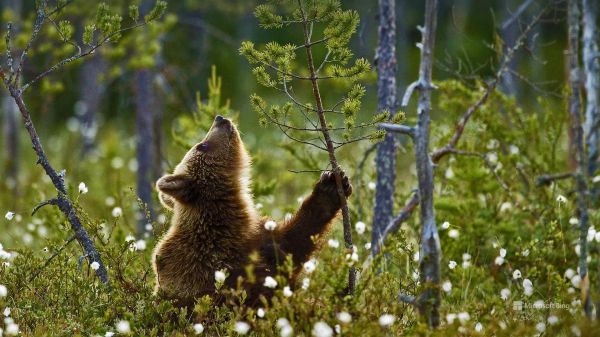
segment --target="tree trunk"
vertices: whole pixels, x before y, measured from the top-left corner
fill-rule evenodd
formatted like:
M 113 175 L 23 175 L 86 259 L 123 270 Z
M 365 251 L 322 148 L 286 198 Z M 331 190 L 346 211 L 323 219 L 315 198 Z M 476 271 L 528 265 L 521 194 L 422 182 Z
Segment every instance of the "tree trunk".
M 599 152 L 598 144 L 599 140 L 598 129 L 600 121 L 599 103 L 598 96 L 600 93 L 600 69 L 597 57 L 598 51 L 597 17 L 598 5 L 597 0 L 583 0 L 583 61 L 585 73 L 585 87 L 587 100 L 586 105 L 585 116 L 584 133 L 588 152 L 587 156 L 588 164 L 587 171 L 588 177 L 595 177 L 598 166 Z M 592 205 L 596 205 L 600 192 L 598 188 L 592 187 L 591 193 Z
M 587 184 L 587 177 L 586 157 L 581 119 L 581 73 L 579 63 L 579 56 L 580 10 L 578 0 L 569 0 L 568 5 L 568 48 L 569 84 L 570 94 L 568 106 L 568 110 L 571 120 L 571 132 L 573 136 L 574 155 L 576 162 L 575 173 L 577 201 L 576 203 L 579 218 L 580 234 L 579 243 L 580 247 L 579 266 L 579 274 L 584 284 L 589 284 L 589 280 L 587 264 L 587 237 L 589 224 L 588 207 L 588 196 L 589 190 Z M 591 317 L 593 307 L 589 290 L 589 286 L 581 288 L 583 302 L 583 306 L 586 316 Z
M 437 14 L 437 0 L 426 0 L 425 25 L 422 32 L 421 58 L 419 70 L 419 84 L 418 119 L 415 134 L 415 152 L 420 204 L 421 240 L 419 268 L 421 285 L 425 287 L 424 292 L 417 301 L 417 306 L 420 312 L 426 319 L 429 327 L 437 327 L 440 323 L 439 309 L 440 303 L 440 276 L 441 247 L 437 229 L 433 203 L 434 180 L 432 162 L 429 152 L 429 145 L 431 97 L 433 57 L 434 52 Z
M 388 110 L 392 115 L 396 113 L 396 72 L 397 68 L 396 55 L 396 29 L 395 0 L 379 0 L 379 42 L 376 53 L 377 70 L 378 78 L 377 84 L 378 90 L 378 114 Z M 393 133 L 387 133 L 383 141 L 378 144 L 376 162 L 377 177 L 373 220 L 372 243 L 373 248 L 380 247 L 379 242 L 382 238 L 383 232 L 391 220 L 393 215 L 396 169 L 396 160 L 395 137 Z M 373 254 L 377 253 L 374 249 Z
M 155 137 L 154 133 L 155 123 L 155 116 L 154 107 L 155 95 L 152 80 L 153 75 L 151 71 L 146 69 L 136 71 L 134 80 L 135 85 L 136 124 L 137 140 L 136 155 L 138 167 L 137 178 L 137 195 L 149 210 L 151 218 L 153 218 L 153 208 L 152 191 L 154 180 L 155 149 Z M 138 221 L 137 233 L 141 234 L 145 232 L 146 219 L 143 218 Z
M 106 70 L 106 65 L 102 56 L 98 52 L 82 65 L 80 76 L 81 99 L 77 104 L 77 114 L 81 122 L 82 154 L 84 156 L 91 152 L 95 147 L 98 125 L 97 114 L 100 109 L 100 102 L 105 89 L 105 85 L 99 81 L 100 77 Z

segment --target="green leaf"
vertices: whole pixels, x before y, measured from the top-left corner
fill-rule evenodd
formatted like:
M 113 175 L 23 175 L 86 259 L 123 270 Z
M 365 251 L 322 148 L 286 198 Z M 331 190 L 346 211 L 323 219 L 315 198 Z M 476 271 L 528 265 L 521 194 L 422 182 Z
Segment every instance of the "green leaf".
M 159 0 L 160 1 L 157 1 L 154 7 L 150 12 L 150 13 L 145 16 L 145 21 L 148 22 L 154 21 L 162 16 L 166 10 L 167 6 L 167 2 Z

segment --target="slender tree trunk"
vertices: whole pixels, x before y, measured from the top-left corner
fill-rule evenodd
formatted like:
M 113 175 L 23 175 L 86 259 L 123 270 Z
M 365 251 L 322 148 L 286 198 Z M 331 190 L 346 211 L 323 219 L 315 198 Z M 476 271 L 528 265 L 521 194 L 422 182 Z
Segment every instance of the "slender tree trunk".
M 585 114 L 584 133 L 588 151 L 587 158 L 588 162 L 587 173 L 589 177 L 595 176 L 598 167 L 599 151 L 598 145 L 599 139 L 598 131 L 600 120 L 599 102 L 600 86 L 600 69 L 597 57 L 599 52 L 598 45 L 597 20 L 598 0 L 583 0 L 583 61 L 585 73 L 585 87 L 587 100 Z M 600 190 L 593 186 L 591 191 L 592 205 L 595 206 L 598 200 Z
M 155 118 L 154 105 L 155 95 L 152 82 L 152 72 L 147 69 L 143 69 L 136 72 L 134 80 L 135 84 L 136 124 L 137 139 L 136 154 L 138 167 L 137 178 L 137 192 L 138 196 L 146 206 L 153 218 L 153 207 L 152 192 L 154 171 L 153 167 L 155 163 L 155 137 L 154 133 L 155 123 Z M 137 233 L 141 234 L 145 232 L 145 228 L 146 220 L 143 218 L 138 221 Z
M 441 274 L 440 268 L 441 248 L 437 229 L 433 203 L 434 180 L 432 162 L 429 152 L 430 114 L 431 105 L 432 73 L 437 17 L 437 0 L 426 0 L 425 25 L 422 34 L 421 58 L 419 72 L 419 84 L 418 119 L 415 134 L 415 151 L 420 203 L 421 238 L 420 257 L 420 280 L 425 289 L 422 298 L 418 300 L 418 307 L 420 312 L 426 319 L 429 327 L 437 327 L 440 323 L 439 308 L 441 300 L 439 287 Z
M 105 85 L 99 81 L 100 77 L 106 70 L 106 65 L 102 55 L 98 53 L 93 56 L 86 62 L 82 64 L 80 76 L 81 99 L 77 104 L 77 113 L 81 123 L 81 137 L 83 142 L 82 149 L 82 155 L 86 155 L 92 151 L 95 147 L 96 139 L 98 128 L 98 112 L 100 109 L 100 102 L 105 89 Z
M 6 174 L 4 178 L 8 187 L 12 190 L 13 195 L 17 195 L 19 185 L 18 177 L 20 156 L 19 141 L 19 112 L 18 108 L 10 94 L 6 93 L 6 95 L 2 95 L 2 108 L 4 117 L 3 130 L 5 161 L 4 165 Z M 13 12 L 16 21 L 18 22 L 22 11 L 22 0 L 8 0 L 5 8 Z M 15 34 L 19 32 L 19 27 L 14 27 L 13 30 Z
M 586 156 L 581 118 L 581 72 L 579 64 L 579 59 L 580 9 L 578 0 L 569 0 L 568 5 L 568 47 L 569 81 L 570 93 L 568 109 L 571 120 L 571 126 L 576 163 L 575 174 L 577 198 L 577 209 L 579 217 L 580 235 L 579 243 L 580 247 L 579 266 L 579 273 L 584 284 L 588 285 L 582 288 L 583 307 L 587 317 L 591 317 L 593 307 L 589 290 L 589 282 L 587 259 L 587 237 L 589 224 L 588 207 L 588 194 Z
M 379 0 L 379 41 L 376 54 L 378 80 L 377 84 L 378 90 L 378 113 L 388 110 L 393 115 L 396 111 L 396 70 L 397 66 L 396 57 L 396 29 L 395 0 Z M 392 219 L 393 213 L 396 171 L 396 160 L 395 137 L 393 133 L 386 133 L 384 140 L 378 144 L 376 163 L 377 178 L 373 221 L 372 244 L 374 248 L 378 247 L 384 230 Z M 377 253 L 374 249 L 373 253 Z

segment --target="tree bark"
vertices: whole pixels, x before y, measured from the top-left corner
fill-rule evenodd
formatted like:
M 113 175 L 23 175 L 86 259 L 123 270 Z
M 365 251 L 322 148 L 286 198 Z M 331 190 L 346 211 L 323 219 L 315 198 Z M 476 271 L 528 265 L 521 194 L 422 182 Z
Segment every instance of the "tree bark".
M 585 75 L 585 87 L 587 100 L 586 104 L 584 130 L 585 139 L 587 144 L 587 173 L 589 177 L 595 176 L 598 168 L 599 150 L 598 146 L 599 138 L 598 131 L 600 120 L 599 102 L 600 86 L 600 69 L 598 60 L 596 56 L 599 50 L 598 47 L 597 18 L 598 4 L 597 0 L 583 0 L 583 60 Z M 591 197 L 592 205 L 596 205 L 600 192 L 598 188 L 592 186 L 591 193 Z
M 576 192 L 577 198 L 576 204 L 579 217 L 580 234 L 579 243 L 580 247 L 579 264 L 579 273 L 584 284 L 589 284 L 589 280 L 587 264 L 587 237 L 589 224 L 588 205 L 588 198 L 589 190 L 587 184 L 587 177 L 586 157 L 581 117 L 581 73 L 579 62 L 580 9 L 578 0 L 568 0 L 568 53 L 569 85 L 570 93 L 568 105 L 568 111 L 571 121 L 571 132 L 573 136 L 573 142 L 575 162 L 576 165 L 575 170 Z M 589 290 L 589 287 L 581 287 L 583 303 L 583 308 L 586 316 L 591 317 L 593 307 Z
M 379 40 L 376 55 L 378 82 L 377 80 L 378 96 L 378 114 L 388 110 L 393 116 L 396 112 L 396 73 L 397 69 L 396 52 L 396 27 L 395 0 L 379 0 Z M 393 133 L 386 133 L 384 140 L 378 144 L 376 159 L 376 167 L 377 177 L 372 232 L 372 244 L 374 248 L 379 247 L 378 242 L 382 239 L 383 232 L 392 218 L 393 214 L 396 172 L 396 158 L 395 137 Z
M 95 147 L 97 131 L 98 131 L 98 112 L 100 109 L 100 102 L 105 89 L 105 85 L 99 81 L 100 76 L 106 71 L 106 64 L 101 54 L 97 53 L 91 57 L 88 61 L 82 64 L 80 76 L 81 99 L 77 104 L 77 113 L 81 123 L 82 155 L 84 156 L 91 152 Z
M 136 155 L 138 167 L 137 178 L 137 195 L 147 207 L 152 219 L 153 217 L 153 210 L 152 189 L 154 184 L 155 146 L 155 116 L 154 107 L 155 93 L 153 87 L 151 70 L 145 69 L 137 71 L 134 78 L 135 84 L 136 127 L 137 137 Z M 137 233 L 142 235 L 145 231 L 146 218 L 138 220 Z
M 432 73 L 437 17 L 437 0 L 426 0 L 425 25 L 422 32 L 421 58 L 419 70 L 419 84 L 418 119 L 415 134 L 415 152 L 420 204 L 421 240 L 419 268 L 420 266 L 420 281 L 425 288 L 424 292 L 417 301 L 417 306 L 420 312 L 425 318 L 430 327 L 437 327 L 440 323 L 439 308 L 441 300 L 440 293 L 440 276 L 441 247 L 437 229 L 433 204 L 433 197 L 434 181 L 432 163 L 429 152 L 430 113 L 431 107 Z

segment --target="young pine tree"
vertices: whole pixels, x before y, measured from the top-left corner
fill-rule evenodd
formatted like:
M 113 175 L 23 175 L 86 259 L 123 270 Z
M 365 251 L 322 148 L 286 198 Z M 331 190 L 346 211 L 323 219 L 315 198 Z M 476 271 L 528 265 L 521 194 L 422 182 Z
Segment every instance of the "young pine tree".
M 239 52 L 253 65 L 253 72 L 259 84 L 278 91 L 287 102 L 280 104 L 271 104 L 257 94 L 253 94 L 250 99 L 252 107 L 260 116 L 261 125 L 271 124 L 277 127 L 291 140 L 327 152 L 329 160 L 329 168 L 335 175 L 339 195 L 342 202 L 342 209 L 345 245 L 347 249 L 352 249 L 352 237 L 348 205 L 343 192 L 341 175 L 342 171 L 336 156 L 336 150 L 346 145 L 362 140 L 382 140 L 385 131 L 371 129 L 375 125 L 389 118 L 389 113 L 385 112 L 365 121 L 358 115 L 366 88 L 358 82 L 371 70 L 368 60 L 360 58 L 351 62 L 353 54 L 347 46 L 359 23 L 358 12 L 351 10 L 343 10 L 339 0 L 271 1 L 256 7 L 255 14 L 261 27 L 268 29 L 292 29 L 299 37 L 295 40 L 282 43 L 273 41 L 258 48 L 250 41 L 243 42 Z M 348 292 L 352 293 L 355 283 L 355 268 L 349 270 Z

